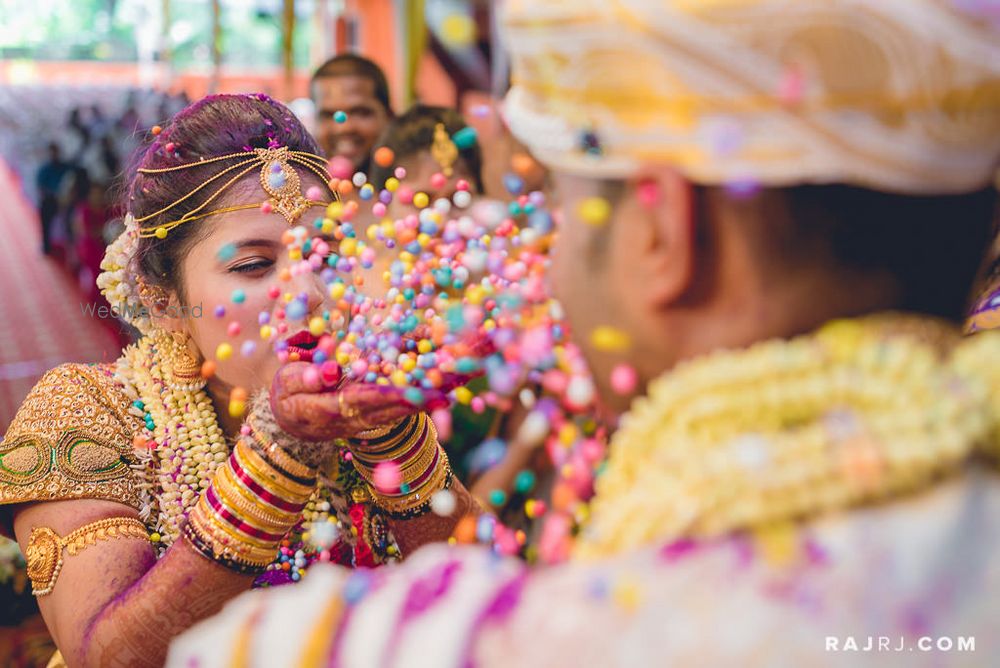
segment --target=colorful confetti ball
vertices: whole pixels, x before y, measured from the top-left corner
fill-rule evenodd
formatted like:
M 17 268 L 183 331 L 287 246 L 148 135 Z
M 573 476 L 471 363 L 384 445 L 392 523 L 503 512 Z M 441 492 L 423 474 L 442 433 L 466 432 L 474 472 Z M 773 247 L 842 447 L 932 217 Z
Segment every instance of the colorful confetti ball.
M 228 406 L 228 412 L 230 417 L 235 418 L 240 418 L 244 415 L 246 408 L 246 403 L 242 401 L 236 401 L 230 400 Z
M 328 170 L 331 175 L 338 179 L 350 179 L 353 173 L 354 167 L 353 163 L 347 158 L 343 156 L 335 156 L 328 161 Z
M 236 252 L 235 244 L 229 243 L 224 245 L 218 250 L 217 256 L 219 260 L 224 262 L 229 260 L 233 258 Z
M 401 472 L 399 466 L 393 461 L 386 461 L 378 464 L 375 468 L 373 474 L 373 482 L 376 490 L 384 494 L 392 494 L 396 493 L 400 485 L 401 479 Z
M 422 192 L 418 192 L 413 195 L 413 204 L 416 208 L 421 209 L 426 208 L 430 202 L 429 197 L 426 193 Z
M 500 507 L 507 501 L 507 493 L 501 489 L 494 489 L 489 492 L 488 497 L 489 503 L 495 507 Z
M 453 134 L 452 139 L 458 149 L 463 150 L 473 147 L 477 141 L 477 134 L 474 128 L 467 126 L 462 128 Z
M 393 150 L 386 146 L 382 146 L 375 150 L 373 157 L 374 162 L 381 167 L 385 168 L 389 168 L 392 164 L 395 158 Z
M 454 13 L 445 17 L 440 26 L 440 37 L 445 46 L 454 49 L 464 48 L 472 44 L 476 36 L 476 25 L 473 19 L 468 14 Z
M 324 319 L 321 317 L 312 317 L 309 322 L 309 330 L 312 335 L 318 337 L 324 333 L 326 326 Z
M 449 490 L 440 490 L 433 495 L 430 502 L 431 510 L 437 515 L 443 517 L 449 517 L 454 513 L 457 506 L 457 502 L 454 494 Z
M 346 112 L 340 110 L 336 110 L 333 115 L 333 119 L 336 123 L 341 124 L 346 122 L 347 116 Z
M 256 350 L 256 342 L 252 340 L 245 340 L 241 345 L 240 351 L 242 356 L 247 357 L 253 355 Z
M 430 181 L 430 186 L 436 190 L 441 190 L 447 183 L 447 177 L 443 173 L 437 172 L 431 176 Z
M 245 292 L 241 289 L 237 289 L 232 292 L 231 301 L 236 304 L 241 304 L 245 302 L 246 298 Z
M 207 379 L 211 378 L 215 374 L 216 368 L 216 363 L 212 360 L 205 360 L 201 367 L 201 374 L 202 378 Z
M 231 321 L 227 327 L 227 332 L 228 336 L 233 337 L 239 336 L 241 332 L 241 324 L 237 321 Z
M 158 125 L 154 125 L 151 129 L 151 133 L 155 136 L 159 135 L 162 131 L 162 127 Z
M 260 207 L 260 211 L 264 214 L 269 214 L 273 212 L 273 205 L 268 201 L 264 201 Z
M 213 311 L 214 316 L 217 318 L 221 318 L 225 317 L 226 313 L 226 309 L 225 309 L 224 305 L 216 305 Z
M 469 207 L 472 202 L 472 195 L 469 191 L 463 190 L 457 190 L 452 198 L 453 204 L 458 208 L 463 209 Z
M 232 355 L 233 350 L 231 344 L 225 342 L 218 345 L 215 357 L 220 361 L 225 361 L 229 359 Z
M 631 339 L 626 331 L 610 326 L 603 325 L 596 328 L 591 332 L 590 342 L 593 347 L 598 350 L 604 352 L 622 352 L 628 349 L 631 344 Z
M 609 202 L 605 198 L 595 196 L 583 199 L 579 204 L 578 209 L 578 213 L 581 219 L 587 224 L 596 227 L 602 226 L 607 222 L 611 212 L 611 207 Z
M 525 494 L 531 490 L 534 486 L 536 481 L 536 477 L 533 471 L 526 469 L 520 471 L 515 478 L 514 485 L 515 491 L 520 494 Z
M 610 383 L 612 388 L 616 393 L 624 395 L 631 394 L 635 389 L 638 383 L 638 376 L 636 371 L 632 366 L 623 363 L 615 366 L 611 373 Z
M 311 201 L 321 201 L 323 197 L 322 189 L 314 185 L 309 187 L 306 191 L 306 198 Z

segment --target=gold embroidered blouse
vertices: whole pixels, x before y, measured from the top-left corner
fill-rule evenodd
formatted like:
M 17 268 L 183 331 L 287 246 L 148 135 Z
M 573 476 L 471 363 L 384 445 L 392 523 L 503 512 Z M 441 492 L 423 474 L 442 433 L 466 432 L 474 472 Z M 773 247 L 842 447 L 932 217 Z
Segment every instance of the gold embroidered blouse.
M 139 479 L 130 466 L 137 462 L 132 447 L 133 435 L 139 432 L 141 421 L 129 411 L 130 401 L 113 378 L 113 364 L 90 365 L 71 363 L 51 369 L 34 387 L 19 409 L 0 447 L 0 531 L 10 534 L 9 519 L 3 512 L 3 506 L 25 502 L 70 499 L 103 499 L 116 501 L 139 509 Z

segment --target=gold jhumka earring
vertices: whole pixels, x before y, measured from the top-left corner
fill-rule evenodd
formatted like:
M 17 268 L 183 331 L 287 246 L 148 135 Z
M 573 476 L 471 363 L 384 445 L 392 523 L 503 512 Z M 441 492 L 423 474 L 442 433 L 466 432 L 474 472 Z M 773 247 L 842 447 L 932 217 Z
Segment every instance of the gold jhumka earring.
M 182 332 L 175 331 L 171 333 L 174 346 L 168 354 L 171 358 L 171 378 L 167 385 L 173 390 L 190 391 L 196 391 L 202 389 L 207 382 L 201 375 L 202 363 L 190 350 L 189 343 L 190 337 Z
M 456 161 L 458 157 L 458 149 L 456 145 L 449 135 L 443 123 L 437 123 L 435 127 L 433 143 L 431 147 L 431 152 L 432 158 L 442 167 L 442 172 L 445 176 L 450 178 L 453 174 L 453 165 Z

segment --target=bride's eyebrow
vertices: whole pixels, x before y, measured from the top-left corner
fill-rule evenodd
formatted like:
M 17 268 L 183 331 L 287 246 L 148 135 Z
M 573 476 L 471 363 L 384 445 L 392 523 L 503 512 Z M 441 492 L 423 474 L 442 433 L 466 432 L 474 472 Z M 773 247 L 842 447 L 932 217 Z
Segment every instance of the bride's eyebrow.
M 234 250 L 240 250 L 249 247 L 259 247 L 263 246 L 272 247 L 278 247 L 283 245 L 278 240 L 265 238 L 249 238 L 236 241 L 230 244 Z

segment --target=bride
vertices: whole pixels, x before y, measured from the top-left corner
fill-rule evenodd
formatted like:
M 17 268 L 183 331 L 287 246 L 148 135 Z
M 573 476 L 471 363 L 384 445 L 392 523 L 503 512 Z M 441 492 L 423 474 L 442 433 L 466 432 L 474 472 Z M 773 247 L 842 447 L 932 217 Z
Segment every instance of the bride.
M 336 362 L 313 365 L 330 356 L 331 309 L 344 284 L 294 269 L 299 258 L 287 250 L 289 228 L 323 218 L 327 205 L 336 199 L 315 142 L 285 107 L 263 95 L 217 95 L 191 105 L 160 130 L 141 155 L 128 186 L 126 231 L 108 250 L 99 284 L 110 303 L 143 334 L 114 364 L 64 364 L 47 373 L 25 400 L 0 447 L 0 527 L 20 542 L 43 617 L 65 661 L 74 666 L 162 665 L 171 639 L 249 587 L 298 580 L 314 560 L 366 566 L 397 559 L 424 542 L 445 538 L 474 503 L 452 474 L 426 411 L 445 405 L 449 384 L 424 392 L 418 407 L 411 394 L 395 387 L 345 381 Z M 452 519 L 427 513 L 430 494 L 450 486 L 457 503 Z M 390 461 L 400 465 L 402 481 L 392 490 L 372 487 L 375 466 Z M 234 352 L 234 337 L 259 330 L 261 343 L 252 335 Z

